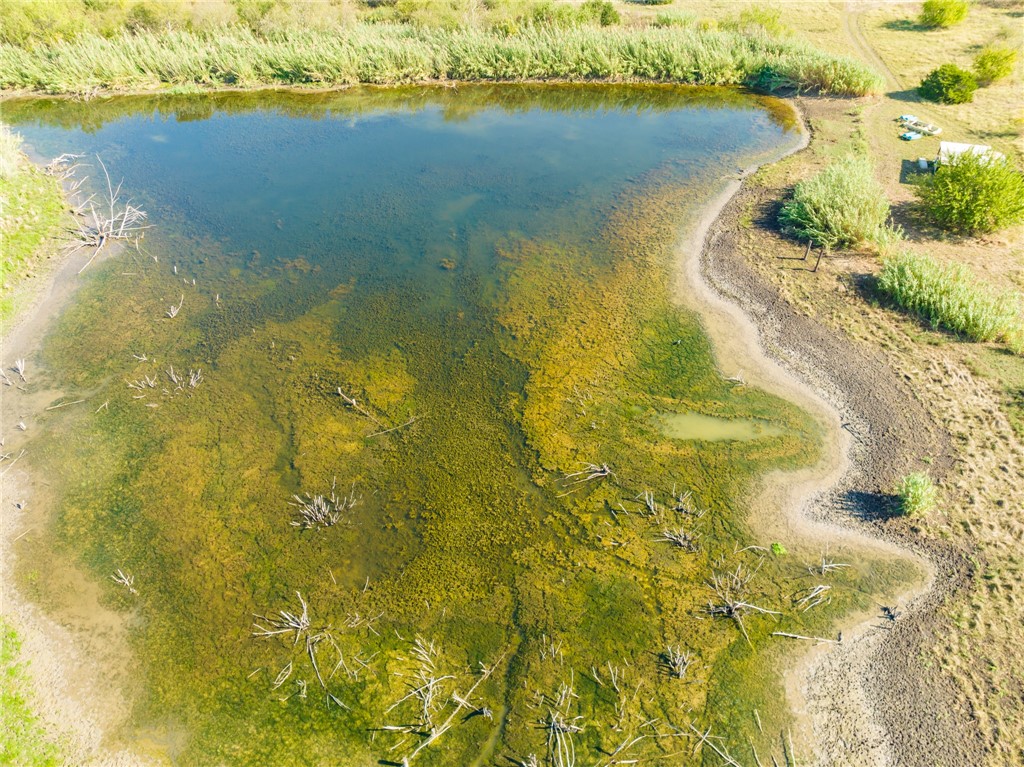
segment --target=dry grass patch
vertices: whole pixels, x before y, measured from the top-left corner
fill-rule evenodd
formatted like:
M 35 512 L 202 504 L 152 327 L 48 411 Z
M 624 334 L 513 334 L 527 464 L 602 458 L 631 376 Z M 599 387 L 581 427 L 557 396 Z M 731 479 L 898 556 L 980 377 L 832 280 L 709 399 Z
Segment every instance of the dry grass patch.
M 929 72 L 944 64 L 951 63 L 970 70 L 974 59 L 986 46 L 993 45 L 1019 50 L 1024 44 L 1024 27 L 1016 9 L 1008 5 L 995 6 L 976 3 L 964 21 L 949 29 L 925 30 L 915 23 L 912 6 L 898 5 L 875 9 L 865 14 L 864 28 L 873 46 L 899 81 L 904 90 L 913 90 Z M 1023 122 L 1021 108 L 1022 67 L 1019 60 L 1011 76 L 976 91 L 973 103 L 954 105 L 928 105 L 929 110 L 947 127 L 943 138 L 989 144 L 1008 154 L 1024 155 Z M 907 105 L 909 112 L 915 107 Z

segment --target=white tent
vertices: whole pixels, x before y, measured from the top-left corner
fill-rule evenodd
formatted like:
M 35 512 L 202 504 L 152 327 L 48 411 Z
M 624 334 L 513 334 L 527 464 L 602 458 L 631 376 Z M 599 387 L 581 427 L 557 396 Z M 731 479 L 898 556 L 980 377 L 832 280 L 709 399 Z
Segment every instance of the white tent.
M 1004 157 L 1001 153 L 993 151 L 991 146 L 942 141 L 940 144 L 939 152 L 935 164 L 940 165 L 948 162 L 963 154 L 968 153 L 980 156 L 985 156 L 1000 159 Z

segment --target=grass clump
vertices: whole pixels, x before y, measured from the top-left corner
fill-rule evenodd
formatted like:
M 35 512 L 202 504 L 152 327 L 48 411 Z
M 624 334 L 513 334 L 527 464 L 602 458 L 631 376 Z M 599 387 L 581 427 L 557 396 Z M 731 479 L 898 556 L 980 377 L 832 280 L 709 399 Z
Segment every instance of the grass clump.
M 965 152 L 938 167 L 935 173 L 927 177 L 915 187 L 922 211 L 931 222 L 948 231 L 969 234 L 992 232 L 1024 221 L 1024 177 L 1007 159 L 990 154 L 980 155 Z
M 885 261 L 878 279 L 878 289 L 901 308 L 926 320 L 934 327 L 942 327 L 976 341 L 1007 341 L 1019 354 L 1021 341 L 1021 297 L 1013 291 L 998 293 L 991 287 L 977 280 L 964 264 L 942 264 L 927 256 L 901 253 Z
M 14 631 L 0 620 L 0 765 L 21 765 L 25 767 L 54 767 L 63 763 L 54 744 L 47 740 L 44 732 L 23 692 L 27 684 L 23 663 L 18 660 L 20 643 Z
M 783 205 L 779 218 L 784 231 L 799 238 L 830 249 L 860 245 L 864 243 L 885 244 L 900 236 L 889 223 L 889 205 L 882 188 L 874 178 L 870 162 L 863 156 L 849 155 L 832 163 L 816 175 L 797 184 L 792 199 Z
M 31 163 L 20 150 L 22 138 L 4 125 L 0 125 L 0 200 L 4 201 L 0 209 L 0 314 L 0 318 L 10 317 L 15 307 L 15 289 L 20 281 L 31 272 L 48 240 L 56 235 L 66 210 L 63 193 L 56 178 L 47 175 Z
M 774 85 L 840 95 L 858 95 L 878 91 L 883 83 L 877 74 L 855 60 L 824 53 L 799 42 L 722 30 L 637 28 L 582 26 L 559 29 L 534 24 L 520 30 L 442 29 L 400 24 L 356 24 L 331 30 L 289 30 L 261 36 L 239 26 L 211 32 L 182 31 L 123 33 L 110 38 L 92 34 L 29 49 L 0 44 L 0 87 L 62 93 L 194 85 L 209 87 L 241 87 L 278 84 L 297 85 L 389 84 L 440 81 L 602 80 L 668 82 L 711 85 L 734 85 L 754 82 L 766 69 L 774 72 Z
M 964 0 L 925 0 L 918 20 L 922 26 L 933 29 L 938 28 L 949 28 L 963 21 L 967 16 L 969 9 L 969 3 Z
M 1012 73 L 1017 61 L 1017 50 L 1008 46 L 988 45 L 983 48 L 975 57 L 973 61 L 973 72 L 979 84 L 988 85 L 999 80 L 1009 77 Z
M 903 516 L 914 518 L 921 517 L 933 510 L 936 506 L 938 493 L 929 475 L 925 472 L 915 472 L 903 477 L 897 489 L 898 504 L 900 512 Z
M 0 124 L 0 181 L 11 179 L 18 174 L 21 168 L 22 160 L 21 147 L 23 140 L 20 135 L 10 130 L 7 126 Z
M 918 94 L 923 98 L 931 101 L 948 104 L 959 104 L 972 102 L 974 93 L 978 87 L 978 83 L 973 74 L 953 64 L 945 64 L 932 71 L 926 76 L 917 89 Z

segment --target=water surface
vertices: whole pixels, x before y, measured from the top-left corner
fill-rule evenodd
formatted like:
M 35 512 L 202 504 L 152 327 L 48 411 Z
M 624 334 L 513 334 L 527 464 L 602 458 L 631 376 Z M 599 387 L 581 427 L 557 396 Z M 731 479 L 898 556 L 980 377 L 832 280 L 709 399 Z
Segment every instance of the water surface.
M 837 577 L 832 605 L 812 613 L 749 616 L 744 625 L 708 616 L 709 579 L 728 572 L 753 573 L 743 597 L 782 610 L 799 587 L 797 570 L 751 546 L 742 492 L 762 471 L 813 461 L 817 436 L 807 416 L 776 397 L 720 379 L 697 319 L 677 309 L 669 293 L 678 231 L 738 168 L 774 155 L 799 140 L 788 106 L 736 92 L 656 87 L 506 87 L 110 99 L 102 102 L 14 101 L 4 110 L 40 155 L 98 154 L 155 226 L 140 244 L 94 267 L 40 352 L 47 385 L 90 405 L 45 412 L 31 447 L 57 498 L 46 537 L 21 542 L 33 564 L 33 594 L 57 616 L 67 612 L 66 582 L 40 573 L 82 566 L 131 625 L 135 694 L 133 720 L 119 738 L 180 764 L 393 764 L 490 764 L 555 756 L 570 740 L 585 764 L 641 734 L 629 753 L 652 764 L 685 764 L 691 751 L 678 732 L 699 720 L 745 744 L 751 707 L 759 706 L 769 732 L 786 718 L 771 682 L 733 683 L 730 706 L 708 710 L 707 693 L 734 677 L 772 630 L 822 628 L 836 612 L 865 601 L 852 570 Z M 655 414 L 697 411 L 760 428 L 720 441 L 666 435 Z M 353 501 L 332 526 L 303 529 L 294 498 L 331 494 Z M 672 672 L 669 648 L 694 654 L 683 680 Z M 108 578 L 118 569 L 135 577 L 135 595 Z M 281 610 L 299 616 L 309 614 L 298 632 L 282 627 Z M 693 545 L 675 546 L 666 533 L 685 534 Z

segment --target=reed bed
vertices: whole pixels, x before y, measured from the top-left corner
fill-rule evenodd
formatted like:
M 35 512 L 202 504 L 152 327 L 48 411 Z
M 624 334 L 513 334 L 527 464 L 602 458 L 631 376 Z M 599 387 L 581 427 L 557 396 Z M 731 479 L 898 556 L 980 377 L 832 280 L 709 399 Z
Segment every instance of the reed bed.
M 968 268 L 961 264 L 941 264 L 929 257 L 903 253 L 885 261 L 878 282 L 880 290 L 902 308 L 923 318 L 936 327 L 942 327 L 977 341 L 1006 341 L 1018 353 L 1024 353 L 1020 294 L 1013 291 L 998 293 L 991 287 L 977 280 Z
M 722 30 L 576 27 L 567 29 L 532 26 L 514 34 L 478 29 L 442 30 L 403 24 L 354 24 L 329 31 L 291 30 L 259 35 L 239 26 L 202 32 L 182 30 L 126 33 L 107 38 L 94 33 L 30 48 L 0 44 L 0 89 L 61 93 L 151 89 L 169 86 L 250 87 L 265 85 L 335 86 L 360 83 L 383 84 L 447 81 L 521 81 L 525 80 L 610 81 L 648 81 L 711 85 L 758 84 L 838 95 L 860 95 L 880 90 L 882 82 L 878 75 L 852 59 L 825 53 L 797 41 L 775 39 L 763 33 Z

